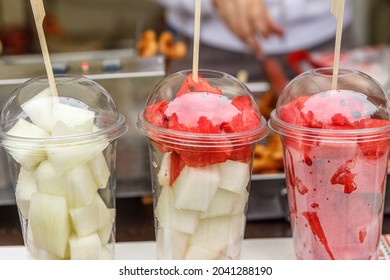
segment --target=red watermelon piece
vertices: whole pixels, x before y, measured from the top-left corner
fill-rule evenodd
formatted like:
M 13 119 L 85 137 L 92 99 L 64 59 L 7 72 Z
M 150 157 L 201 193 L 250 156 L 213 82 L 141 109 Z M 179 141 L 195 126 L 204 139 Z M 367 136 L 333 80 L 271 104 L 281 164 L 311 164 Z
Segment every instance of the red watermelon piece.
M 201 76 L 199 76 L 198 82 L 195 82 L 192 78 L 192 74 L 190 74 L 185 80 L 182 85 L 177 94 L 176 97 L 178 97 L 184 94 L 192 92 L 202 92 L 213 93 L 217 94 L 222 95 L 222 91 L 218 88 L 216 87 L 212 87 L 208 82 L 208 81 L 201 79 Z
M 178 153 L 177 153 L 174 151 L 173 151 L 170 156 L 170 186 L 172 186 L 174 182 L 175 182 L 181 171 L 184 167 L 185 165 Z
M 366 158 L 371 159 L 376 159 L 383 156 L 383 155 L 388 153 L 390 141 L 388 140 L 377 140 L 379 141 L 362 142 L 358 142 L 361 150 Z M 357 129 L 375 128 L 389 125 L 390 123 L 388 120 L 374 119 L 362 119 L 354 123 L 354 127 Z
M 227 148 L 207 148 L 193 147 L 189 149 L 188 147 L 182 147 L 187 149 L 186 150 L 178 148 L 176 151 L 180 156 L 185 165 L 192 167 L 201 167 L 213 164 L 225 162 L 229 158 L 231 153 L 231 149 Z
M 147 107 L 145 111 L 144 116 L 145 120 L 154 125 L 160 127 L 167 127 L 167 118 L 165 114 L 164 113 L 168 105 L 168 101 L 161 101 Z

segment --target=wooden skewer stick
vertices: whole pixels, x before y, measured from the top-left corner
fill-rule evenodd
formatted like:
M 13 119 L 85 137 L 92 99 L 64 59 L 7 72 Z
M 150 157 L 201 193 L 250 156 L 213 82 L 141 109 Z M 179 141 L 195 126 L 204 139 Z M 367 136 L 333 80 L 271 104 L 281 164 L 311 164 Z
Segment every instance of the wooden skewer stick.
M 341 46 L 342 31 L 343 23 L 344 12 L 345 0 L 332 0 L 331 7 L 331 11 L 332 15 L 336 17 L 337 24 L 336 29 L 335 45 L 334 54 L 333 72 L 332 83 L 332 90 L 336 90 L 337 88 L 337 83 L 339 67 L 340 56 Z
M 30 0 L 32 8 L 36 26 L 39 40 L 43 56 L 45 66 L 48 78 L 51 91 L 54 97 L 58 97 L 58 95 L 51 63 L 49 54 L 43 28 L 43 21 L 46 14 L 45 11 L 42 0 Z
M 193 62 L 192 77 L 195 82 L 198 82 L 198 78 L 199 58 L 199 46 L 200 28 L 201 8 L 201 0 L 195 0 L 195 6 L 194 25 L 194 29 L 193 50 Z

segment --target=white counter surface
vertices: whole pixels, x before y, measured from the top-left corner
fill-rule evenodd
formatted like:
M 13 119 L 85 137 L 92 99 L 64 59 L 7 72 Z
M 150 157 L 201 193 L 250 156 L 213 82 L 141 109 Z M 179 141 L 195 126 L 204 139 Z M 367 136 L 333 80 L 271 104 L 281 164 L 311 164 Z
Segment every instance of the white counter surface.
M 245 239 L 243 243 L 241 259 L 266 259 L 270 260 L 272 259 L 276 260 L 281 259 L 286 260 L 295 258 L 293 251 L 292 241 L 291 238 L 264 238 L 260 239 Z M 155 259 L 155 241 L 148 241 L 146 242 L 118 242 L 115 247 L 117 260 L 151 260 Z M 0 246 L 0 260 L 27 260 L 27 254 L 24 246 Z
M 241 259 L 246 260 L 294 260 L 295 256 L 293 250 L 292 238 L 262 238 L 260 239 L 245 239 L 243 243 Z M 146 242 L 122 242 L 116 243 L 116 260 L 151 260 L 155 259 L 155 241 L 148 241 Z M 24 246 L 0 246 L 0 260 L 24 260 L 28 258 Z M 383 235 L 381 241 L 381 258 L 386 259 L 390 259 L 390 235 Z

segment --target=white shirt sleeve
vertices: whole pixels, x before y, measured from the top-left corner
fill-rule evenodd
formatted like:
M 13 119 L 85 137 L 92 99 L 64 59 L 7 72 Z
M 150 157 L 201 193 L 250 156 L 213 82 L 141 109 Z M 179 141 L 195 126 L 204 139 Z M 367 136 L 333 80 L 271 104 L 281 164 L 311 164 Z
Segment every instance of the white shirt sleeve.
M 193 0 L 153 0 L 156 2 L 167 9 L 173 9 L 177 11 L 181 11 L 186 13 L 187 14 L 194 14 L 195 1 Z M 213 0 L 201 0 L 201 11 L 202 15 L 211 15 L 215 13 L 215 8 L 213 2 Z

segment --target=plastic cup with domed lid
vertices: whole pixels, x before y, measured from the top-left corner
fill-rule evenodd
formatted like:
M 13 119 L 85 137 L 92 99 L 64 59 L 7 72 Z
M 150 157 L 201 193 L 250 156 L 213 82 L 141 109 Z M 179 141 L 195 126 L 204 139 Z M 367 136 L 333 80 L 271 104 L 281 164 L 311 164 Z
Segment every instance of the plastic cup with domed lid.
M 372 78 L 361 72 L 349 69 L 340 69 L 336 89 L 332 89 L 332 78 L 333 72 L 331 68 L 321 68 L 308 71 L 298 76 L 287 85 L 280 97 L 269 121 L 269 126 L 281 135 L 284 151 L 284 161 L 290 218 L 295 254 L 298 259 L 379 259 L 379 245 L 382 229 L 384 199 L 386 182 L 390 132 L 390 103 L 382 87 Z
M 250 187 L 253 152 L 255 143 L 267 135 L 267 126 L 252 95 L 246 86 L 230 75 L 212 70 L 199 70 L 199 80 L 194 81 L 189 70 L 175 73 L 162 80 L 153 90 L 147 100 L 145 108 L 140 112 L 137 124 L 138 129 L 148 137 L 154 200 L 154 207 L 157 253 L 157 259 L 239 259 L 246 221 L 246 208 Z
M 116 140 L 126 132 L 127 128 L 124 117 L 116 111 L 116 107 L 109 93 L 97 83 L 84 77 L 64 75 L 55 77 L 58 95 L 52 95 L 47 77 L 33 78 L 21 85 L 5 100 L 1 110 L 0 121 L 0 135 L 1 145 L 5 148 L 11 173 L 24 241 L 30 259 L 113 259 L 115 239 L 115 156 Z

